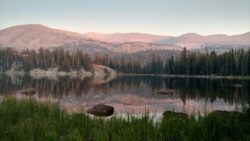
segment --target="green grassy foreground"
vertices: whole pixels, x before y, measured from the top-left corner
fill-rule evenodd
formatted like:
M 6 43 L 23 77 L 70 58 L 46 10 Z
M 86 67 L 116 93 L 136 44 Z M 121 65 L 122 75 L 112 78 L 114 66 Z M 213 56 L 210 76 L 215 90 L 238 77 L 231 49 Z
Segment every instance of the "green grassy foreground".
M 227 117 L 223 117 L 215 114 L 210 114 L 204 117 L 199 116 L 198 118 L 190 117 L 187 118 L 182 116 L 167 115 L 158 123 L 154 123 L 153 120 L 146 116 L 141 119 L 132 118 L 132 117 L 126 120 L 115 117 L 109 119 L 99 118 L 91 118 L 84 114 L 76 114 L 70 115 L 65 112 L 60 110 L 58 106 L 46 103 L 38 103 L 34 100 L 28 100 L 18 101 L 14 99 L 6 98 L 0 104 L 0 141 L 59 141 L 57 140 L 65 141 L 216 141 L 220 140 L 225 141 L 245 141 L 250 140 L 250 109 L 246 109 L 242 114 L 233 114 Z

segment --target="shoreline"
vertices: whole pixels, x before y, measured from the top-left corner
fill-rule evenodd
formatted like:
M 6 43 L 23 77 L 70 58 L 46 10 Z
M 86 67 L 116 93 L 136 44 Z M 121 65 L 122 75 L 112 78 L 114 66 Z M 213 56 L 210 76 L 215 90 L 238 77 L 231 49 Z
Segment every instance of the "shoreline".
M 250 80 L 250 76 L 231 76 L 215 75 L 181 75 L 165 74 L 130 74 L 122 73 L 118 73 L 118 77 L 121 76 L 155 76 L 159 77 L 180 78 L 192 78 L 207 79 L 233 79 L 242 80 L 240 79 Z
M 225 79 L 246 80 L 250 80 L 250 76 L 242 76 L 224 75 L 226 76 L 220 75 L 184 75 L 166 74 L 145 74 L 127 73 L 103 73 L 87 72 L 75 71 L 71 71 L 65 72 L 67 71 L 50 72 L 46 72 L 46 70 L 42 70 L 45 72 L 32 72 L 32 69 L 30 72 L 18 71 L 0 71 L 0 74 L 19 75 L 27 75 L 46 76 L 101 76 L 108 75 L 120 77 L 123 76 L 150 76 L 155 77 L 153 76 L 160 77 L 179 78 L 188 78 L 207 79 Z
M 78 69 L 79 70 L 75 70 L 63 71 L 58 69 L 57 67 L 53 68 L 44 69 L 38 68 L 34 68 L 29 71 L 19 70 L 21 71 L 16 71 L 13 69 L 12 69 L 5 71 L 1 71 L 0 74 L 13 75 L 18 75 L 22 76 L 24 75 L 28 75 L 36 77 L 43 77 L 66 76 L 79 77 L 96 76 L 117 76 L 117 72 L 110 68 L 106 66 L 98 65 L 94 65 L 93 70 L 91 71 L 86 71 L 82 68 Z

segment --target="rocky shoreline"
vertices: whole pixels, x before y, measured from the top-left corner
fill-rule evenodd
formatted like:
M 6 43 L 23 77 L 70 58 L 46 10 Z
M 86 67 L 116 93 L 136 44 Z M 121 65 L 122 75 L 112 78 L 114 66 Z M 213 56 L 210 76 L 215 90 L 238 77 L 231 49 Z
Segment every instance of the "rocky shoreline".
M 19 71 L 12 69 L 8 70 L 5 72 L 4 73 L 8 75 L 23 75 L 28 74 L 33 77 L 36 78 L 45 77 L 62 76 L 71 76 L 75 77 L 82 76 L 94 76 L 92 75 L 99 76 L 104 76 L 108 75 L 115 76 L 117 75 L 116 71 L 108 67 L 101 65 L 94 65 L 94 68 L 92 72 L 86 71 L 82 68 L 78 70 L 62 71 L 55 67 L 54 68 L 50 68 L 46 70 L 39 68 L 35 68 L 28 72 L 26 72 L 23 70 L 17 70 Z

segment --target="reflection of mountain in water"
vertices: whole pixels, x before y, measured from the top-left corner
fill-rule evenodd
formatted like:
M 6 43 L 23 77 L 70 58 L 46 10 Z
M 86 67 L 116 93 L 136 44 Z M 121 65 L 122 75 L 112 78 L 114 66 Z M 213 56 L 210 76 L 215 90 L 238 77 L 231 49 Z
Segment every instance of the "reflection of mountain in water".
M 69 77 L 59 77 L 56 79 L 50 79 L 46 78 L 34 79 L 29 76 L 24 76 L 20 78 L 19 77 L 21 84 L 12 83 L 12 78 L 2 75 L 0 78 L 0 90 L 1 94 L 14 93 L 22 89 L 32 87 L 36 89 L 38 93 L 37 98 L 40 99 L 55 99 L 59 100 L 62 107 L 73 110 L 78 111 L 92 105 L 101 103 L 114 106 L 117 113 L 140 113 L 146 110 L 146 109 L 152 112 L 161 112 L 165 110 L 169 110 L 184 111 L 188 113 L 195 111 L 210 111 L 214 109 L 229 110 L 233 110 L 240 105 L 245 105 L 250 102 L 249 91 L 250 93 L 250 80 L 232 80 L 218 79 L 214 80 L 210 79 L 175 78 L 171 78 L 151 76 L 125 76 L 116 78 L 100 77 L 71 78 Z M 157 95 L 156 92 L 161 89 L 172 89 L 176 91 L 176 94 L 172 95 Z M 233 87 L 234 84 L 240 84 L 244 86 L 240 88 Z

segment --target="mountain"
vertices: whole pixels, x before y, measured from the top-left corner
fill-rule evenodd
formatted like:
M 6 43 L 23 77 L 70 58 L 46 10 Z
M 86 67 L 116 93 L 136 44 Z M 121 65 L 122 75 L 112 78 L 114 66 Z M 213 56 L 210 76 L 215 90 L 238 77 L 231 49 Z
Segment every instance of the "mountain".
M 189 49 L 201 49 L 206 47 L 207 49 L 212 48 L 216 50 L 216 48 L 222 48 L 227 49 L 245 47 L 250 47 L 250 32 L 242 34 L 230 36 L 221 34 L 204 36 L 194 33 L 190 33 L 186 34 L 176 37 L 168 38 L 154 42 L 157 43 L 165 45 L 173 45 L 181 47 L 185 47 Z
M 114 47 L 113 51 L 116 52 L 127 53 L 140 52 L 144 51 L 161 50 L 182 50 L 182 48 L 176 46 L 170 45 L 163 45 L 152 43 L 135 42 L 125 42 L 127 43 L 116 44 Z
M 79 49 L 83 51 L 84 52 L 90 53 L 92 54 L 97 52 L 100 53 L 104 54 L 107 53 L 124 53 L 128 54 L 132 53 L 148 51 L 166 50 L 171 51 L 169 50 L 178 51 L 183 49 L 183 48 L 175 46 L 169 45 L 163 45 L 152 43 L 134 42 L 129 42 L 117 44 L 113 44 L 107 43 L 102 42 L 101 44 L 97 44 L 91 43 L 85 44 L 71 45 L 67 44 L 62 46 L 60 46 L 66 50 L 73 51 L 74 51 L 77 49 Z
M 120 33 L 106 34 L 102 34 L 91 32 L 84 34 L 85 36 L 90 38 L 96 40 L 107 42 L 116 43 L 133 42 L 141 42 L 148 43 L 157 42 L 157 41 L 165 39 L 170 38 L 170 36 L 165 36 L 155 35 L 139 33 Z
M 66 31 L 54 29 L 42 25 L 34 24 L 30 24 L 28 25 L 21 25 L 8 28 L 0 30 L 0 47 L 10 47 L 14 48 L 18 50 L 29 49 L 34 49 L 36 50 L 40 48 L 54 48 L 61 47 L 68 50 L 73 51 L 79 49 L 85 52 L 90 53 L 100 52 L 101 53 L 119 52 L 130 53 L 150 50 L 171 49 L 182 49 L 180 48 L 168 45 L 162 45 L 154 43 L 133 42 L 119 43 L 111 43 L 100 41 L 93 39 L 91 39 L 85 35 L 77 33 Z M 146 37 L 151 35 L 144 35 L 146 41 Z M 132 40 L 132 35 L 131 38 Z
M 111 52 L 120 53 L 132 53 L 148 51 L 161 50 L 182 50 L 184 46 L 190 50 L 200 50 L 198 51 L 207 50 L 214 50 L 223 52 L 230 49 L 245 48 L 250 48 L 250 32 L 238 35 L 229 36 L 221 34 L 204 36 L 199 34 L 194 33 L 190 33 L 182 35 L 177 37 L 169 36 L 163 36 L 146 34 L 138 33 L 121 33 L 107 34 L 89 33 L 83 34 L 50 28 L 42 25 L 36 24 L 30 24 L 24 25 L 15 26 L 0 30 L 0 47 L 11 47 L 20 50 L 27 49 L 25 48 L 38 50 L 40 48 L 47 48 L 51 49 L 60 47 L 70 51 L 74 51 L 79 49 L 87 53 L 113 53 Z
M 45 48 L 60 46 L 64 44 L 74 43 L 76 44 L 80 41 L 85 39 L 83 35 L 77 33 L 59 30 L 54 29 L 41 25 L 35 24 L 32 24 L 28 25 L 23 25 L 11 27 L 0 31 L 0 44 L 2 44 L 2 46 L 6 46 L 13 47 L 17 49 L 21 49 L 28 48 L 30 49 Z
M 169 36 L 163 36 L 147 34 L 137 33 L 123 33 L 105 34 L 101 34 L 91 32 L 89 33 L 84 34 L 84 35 L 89 38 L 106 42 L 117 43 L 121 43 L 122 45 L 124 50 L 130 48 L 128 43 L 135 42 L 144 42 L 142 43 L 137 44 L 137 48 L 142 48 L 144 46 L 143 43 L 158 44 L 165 46 L 162 48 L 166 48 L 166 45 L 177 48 L 181 48 L 185 47 L 192 50 L 192 49 L 199 50 L 205 49 L 205 48 L 209 50 L 223 50 L 223 51 L 231 49 L 244 48 L 249 48 L 250 46 L 250 32 L 238 35 L 228 36 L 229 35 L 220 34 L 204 36 L 196 33 L 188 33 L 177 37 Z M 145 45 L 145 48 L 147 48 L 151 45 Z M 126 48 L 123 46 L 127 46 L 127 48 Z M 123 49 L 118 49 L 121 50 Z

